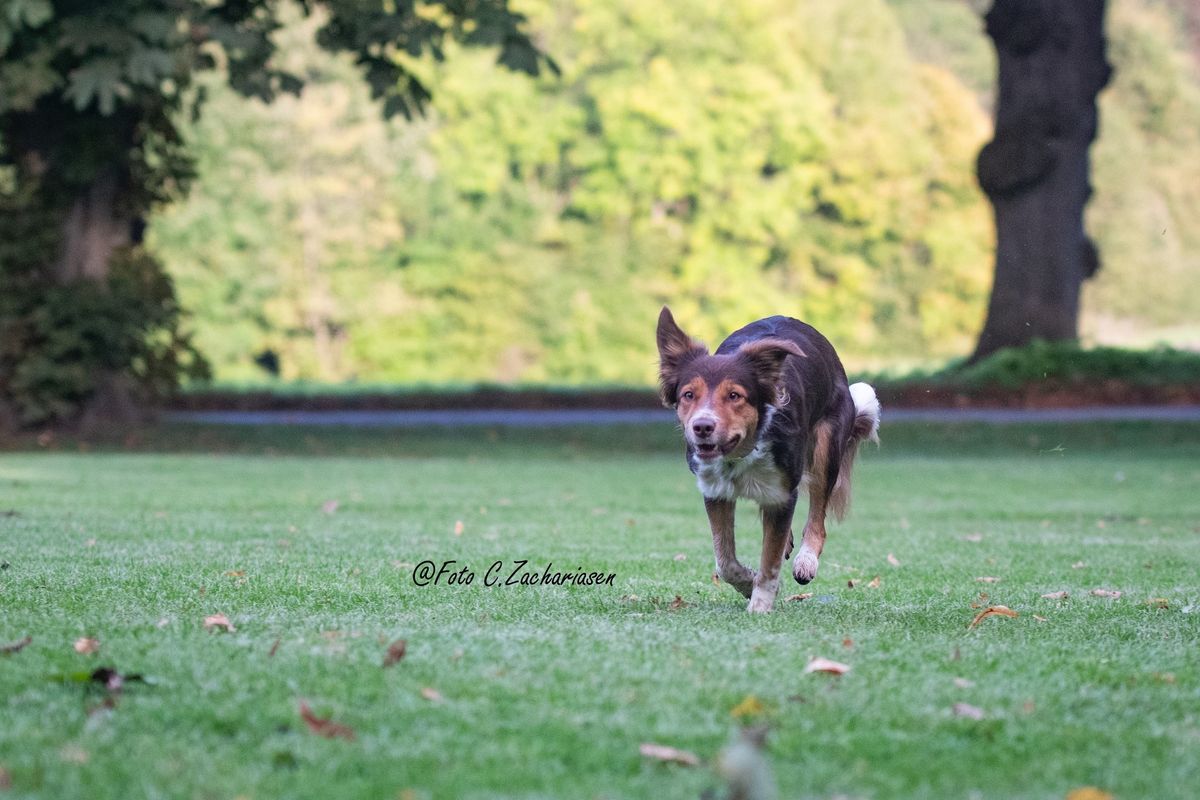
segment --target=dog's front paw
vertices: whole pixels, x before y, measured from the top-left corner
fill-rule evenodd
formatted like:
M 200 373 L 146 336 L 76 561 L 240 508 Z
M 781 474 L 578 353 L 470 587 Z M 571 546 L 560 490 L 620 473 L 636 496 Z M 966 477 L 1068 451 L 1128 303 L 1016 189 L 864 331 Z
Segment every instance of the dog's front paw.
M 818 556 L 811 550 L 803 546 L 796 554 L 792 567 L 793 576 L 796 581 L 802 585 L 811 582 L 816 576 L 819 564 Z
M 768 613 L 772 611 L 775 599 L 775 595 L 761 592 L 754 592 L 751 597 L 747 609 L 749 613 Z
M 743 580 L 733 580 L 729 581 L 730 585 L 746 598 L 751 598 L 754 590 L 754 573 L 748 573 L 747 577 Z

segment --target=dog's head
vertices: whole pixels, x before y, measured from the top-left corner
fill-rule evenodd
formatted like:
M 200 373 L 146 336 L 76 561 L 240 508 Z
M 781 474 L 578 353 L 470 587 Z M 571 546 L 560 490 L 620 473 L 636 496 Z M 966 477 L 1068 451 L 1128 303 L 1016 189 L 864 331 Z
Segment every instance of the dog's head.
M 753 449 L 759 423 L 768 405 L 778 403 L 781 398 L 780 378 L 787 355 L 803 356 L 801 349 L 791 341 L 768 337 L 747 343 L 732 354 L 711 355 L 704 344 L 688 336 L 676 323 L 669 309 L 664 306 L 658 322 L 657 343 L 660 359 L 660 395 L 665 405 L 675 409 L 688 443 L 701 461 L 726 457 L 742 457 Z

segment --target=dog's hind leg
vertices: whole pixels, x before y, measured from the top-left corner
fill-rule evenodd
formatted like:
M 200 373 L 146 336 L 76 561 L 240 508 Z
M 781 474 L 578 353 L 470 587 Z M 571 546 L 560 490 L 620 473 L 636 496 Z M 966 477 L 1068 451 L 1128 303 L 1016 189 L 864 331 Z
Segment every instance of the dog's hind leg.
M 792 567 L 793 576 L 798 583 L 807 584 L 815 578 L 826 537 L 825 520 L 831 487 L 837 479 L 836 464 L 838 457 L 833 441 L 835 426 L 830 422 L 825 420 L 815 425 L 813 449 L 808 471 L 809 509 L 800 547 L 793 560 Z
M 704 501 L 712 532 L 717 573 L 720 578 L 731 585 L 747 599 L 751 596 L 754 586 L 755 573 L 737 560 L 734 533 L 735 502 L 731 500 L 713 499 L 705 497 Z
M 785 549 L 789 549 L 792 540 L 791 527 L 797 496 L 794 491 L 783 505 L 762 508 L 763 538 L 760 568 L 754 580 L 754 585 L 748 608 L 750 612 L 767 612 L 772 609 L 779 587 L 779 575 L 782 561 L 786 558 Z

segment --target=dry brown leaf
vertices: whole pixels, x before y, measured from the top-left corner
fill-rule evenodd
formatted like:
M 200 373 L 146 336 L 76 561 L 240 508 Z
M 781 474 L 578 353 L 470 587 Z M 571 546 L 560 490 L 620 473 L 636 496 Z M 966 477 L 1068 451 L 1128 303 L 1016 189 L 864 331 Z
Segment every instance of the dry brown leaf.
M 876 575 L 867 584 L 867 588 L 879 588 L 881 584 L 880 576 Z
M 965 717 L 974 720 L 982 720 L 986 714 L 981 708 L 962 702 L 954 704 L 952 710 L 954 715 L 960 717 Z
M 1117 591 L 1098 588 L 1091 591 L 1092 596 L 1111 598 L 1118 598 L 1122 596 L 1122 591 Z
M 245 577 L 245 570 L 230 570 L 226 571 L 225 575 L 231 577 Z
M 787 597 L 786 600 L 788 602 L 797 602 L 812 598 L 814 593 L 808 592 L 806 593 L 794 594 Z
M 225 614 L 219 613 L 204 617 L 203 626 L 206 630 L 223 630 L 227 632 L 234 632 L 237 630 Z
M 1000 605 L 990 606 L 979 613 L 973 620 L 968 627 L 968 631 L 978 625 L 983 619 L 994 616 L 1018 617 L 1018 612 L 1014 611 L 1006 606 Z
M 851 669 L 849 665 L 821 657 L 813 657 L 803 670 L 803 674 L 807 674 L 815 672 L 819 672 L 837 675 L 843 675 Z
M 387 650 L 383 664 L 384 667 L 389 667 L 398 663 L 405 657 L 407 644 L 405 639 L 398 639 L 390 644 Z
M 678 610 L 686 607 L 689 605 L 680 595 L 676 595 L 674 599 L 669 606 L 669 610 Z
M 84 654 L 93 654 L 97 652 L 100 646 L 100 642 L 94 638 L 82 637 L 75 641 L 74 645 L 74 649 L 77 653 Z
M 852 649 L 854 645 L 853 640 L 848 637 L 843 639 L 842 646 L 847 649 Z
M 736 718 L 759 716 L 765 712 L 765 706 L 755 695 L 748 695 L 730 710 L 730 715 Z
M 1034 620 L 1038 621 L 1039 622 L 1046 622 L 1048 618 L 1035 614 L 1032 615 L 1032 616 Z
M 1151 598 L 1146 601 L 1146 605 L 1147 605 L 1160 610 L 1165 610 L 1169 608 L 1169 601 L 1165 598 Z
M 331 499 L 324 502 L 321 507 L 323 513 L 331 515 L 337 512 L 340 505 L 339 501 L 335 499 Z
M 894 567 L 898 567 L 901 566 L 901 562 L 891 553 L 887 553 L 887 560 L 890 565 Z
M 1063 600 L 1069 598 L 1069 593 L 1066 589 L 1061 591 L 1046 593 L 1041 595 L 1042 598 L 1047 599 Z
M 281 637 L 278 637 L 274 642 L 268 653 L 268 658 L 274 657 L 278 650 L 281 643 Z
M 461 536 L 464 530 L 464 524 L 462 520 L 456 520 L 453 531 L 455 536 Z
M 17 641 L 2 645 L 0 645 L 0 653 L 5 655 L 17 653 L 23 649 L 33 641 L 31 635 L 26 635 L 25 637 Z
M 440 703 L 444 699 L 440 692 L 431 687 L 423 687 L 420 691 L 421 696 L 428 701 L 435 703 Z
M 319 718 L 313 712 L 307 702 L 301 701 L 299 709 L 301 717 L 311 731 L 326 738 L 343 738 L 349 741 L 353 741 L 355 737 L 354 731 L 350 727 L 333 721 L 329 718 Z
M 665 762 L 679 764 L 685 766 L 698 766 L 700 762 L 699 758 L 691 752 L 664 745 L 649 743 L 642 743 L 639 747 L 639 751 L 642 756 Z
M 1064 800 L 1114 800 L 1114 796 L 1110 793 L 1096 787 L 1088 786 L 1073 789 L 1067 792 Z

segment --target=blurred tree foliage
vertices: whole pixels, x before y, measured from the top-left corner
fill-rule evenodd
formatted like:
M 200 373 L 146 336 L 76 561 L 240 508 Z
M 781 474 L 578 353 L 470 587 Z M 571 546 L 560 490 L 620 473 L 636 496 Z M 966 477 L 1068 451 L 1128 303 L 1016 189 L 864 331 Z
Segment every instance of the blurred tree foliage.
M 270 353 L 284 378 L 444 381 L 647 382 L 654 357 L 649 329 L 664 300 L 710 340 L 758 315 L 787 312 L 818 324 L 857 365 L 966 352 L 979 326 L 991 277 L 992 221 L 973 177 L 974 158 L 986 138 L 995 62 L 979 18 L 986 0 L 639 2 L 632 0 L 527 0 L 516 5 L 563 68 L 561 77 L 533 81 L 492 69 L 486 54 L 459 53 L 444 62 L 411 58 L 404 64 L 434 91 L 430 117 L 411 123 L 383 123 L 350 64 L 312 46 L 312 22 L 291 24 L 283 33 L 289 69 L 307 75 L 303 94 L 272 106 L 241 99 L 214 79 L 208 87 L 211 113 L 186 131 L 200 177 L 189 199 L 156 218 L 153 235 L 196 319 L 198 341 L 224 380 L 265 378 L 254 358 Z M 1197 293 L 1185 291 L 1200 250 L 1195 227 L 1200 151 L 1196 73 L 1176 13 L 1186 1 L 1115 0 L 1110 33 L 1117 76 L 1104 98 L 1091 223 L 1106 264 L 1087 298 L 1088 309 L 1157 325 L 1197 316 Z
M 180 123 L 202 111 L 205 87 L 194 85 L 195 76 L 220 74 L 222 86 L 265 102 L 302 89 L 305 75 L 278 66 L 274 38 L 283 14 L 322 16 L 314 37 L 323 49 L 351 56 L 384 115 L 411 115 L 429 100 L 428 87 L 404 65 L 406 59 L 441 60 L 449 43 L 488 46 L 490 60 L 532 75 L 553 64 L 531 42 L 505 0 L 429 0 L 420 3 L 385 0 L 307 0 L 291 5 L 273 0 L 113 0 L 97 3 L 76 0 L 0 0 L 0 313 L 0 426 L 76 419 L 131 418 L 144 400 L 174 387 L 182 377 L 203 375 L 205 366 L 182 329 L 172 281 L 142 241 L 147 216 L 166 201 L 183 195 L 193 174 L 191 156 L 180 135 Z M 338 222 L 357 210 L 345 206 L 357 189 L 317 202 L 293 187 L 279 196 L 300 223 L 287 231 L 300 241 L 301 277 L 308 295 L 317 296 L 346 236 L 334 230 Z M 303 319 L 285 320 L 313 331 L 316 369 L 328 377 L 338 337 L 327 308 L 318 303 L 305 306 Z M 296 165 L 298 175 L 323 173 L 338 154 L 316 153 Z
M 488 380 L 646 382 L 653 360 L 652 319 L 664 300 L 709 339 L 763 313 L 789 313 L 812 321 L 847 352 L 876 356 L 963 351 L 978 326 L 988 281 L 990 222 L 972 175 L 973 159 L 987 135 L 986 115 L 969 89 L 947 69 L 913 59 L 896 14 L 882 1 L 799 3 L 790 0 L 656 3 L 627 0 L 528 1 L 518 6 L 562 68 L 562 77 L 532 81 L 491 69 L 486 55 L 461 52 L 443 63 L 415 59 L 406 65 L 435 91 L 432 116 L 411 126 L 379 124 L 349 65 L 313 48 L 302 25 L 289 30 L 283 50 L 305 67 L 308 86 L 296 100 L 265 107 L 212 85 L 209 114 L 187 133 L 201 176 L 190 198 L 157 218 L 153 235 L 197 321 L 198 340 L 224 379 L 262 377 L 253 359 L 265 350 L 277 354 L 284 378 L 438 381 Z

